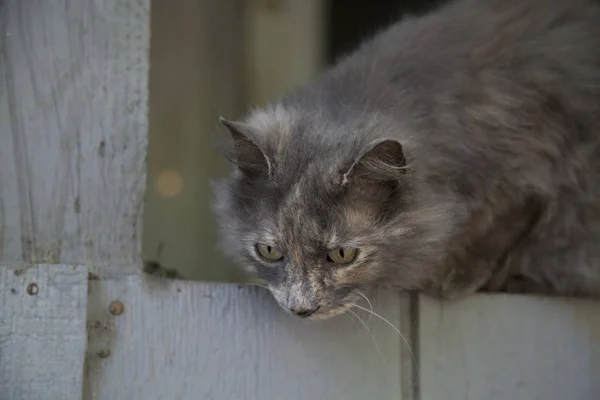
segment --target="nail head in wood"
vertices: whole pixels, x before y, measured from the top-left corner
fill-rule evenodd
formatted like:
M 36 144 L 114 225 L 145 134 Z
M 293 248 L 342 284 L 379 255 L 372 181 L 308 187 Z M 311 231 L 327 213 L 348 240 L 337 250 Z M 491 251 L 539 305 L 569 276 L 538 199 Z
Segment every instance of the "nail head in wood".
M 109 349 L 103 349 L 97 352 L 97 356 L 104 359 L 109 357 L 111 353 L 111 350 Z
M 118 316 L 122 314 L 124 310 L 124 306 L 122 302 L 118 301 L 114 301 L 110 303 L 109 310 L 112 315 Z
M 36 283 L 30 283 L 27 287 L 26 291 L 27 291 L 28 294 L 32 296 L 36 296 L 38 293 L 39 289 Z

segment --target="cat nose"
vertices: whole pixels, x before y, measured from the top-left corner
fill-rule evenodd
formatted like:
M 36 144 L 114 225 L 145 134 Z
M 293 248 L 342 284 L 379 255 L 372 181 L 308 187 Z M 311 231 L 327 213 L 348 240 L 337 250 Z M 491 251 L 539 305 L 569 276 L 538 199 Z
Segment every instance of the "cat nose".
M 316 312 L 320 307 L 321 306 L 317 306 L 317 307 L 311 309 L 303 308 L 290 308 L 290 311 L 300 317 L 305 318 L 309 317 L 310 316 Z

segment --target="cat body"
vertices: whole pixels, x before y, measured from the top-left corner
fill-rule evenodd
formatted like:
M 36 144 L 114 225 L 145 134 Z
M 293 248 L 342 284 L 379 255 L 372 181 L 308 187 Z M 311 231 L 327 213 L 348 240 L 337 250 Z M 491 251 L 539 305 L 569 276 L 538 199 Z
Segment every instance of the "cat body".
M 266 282 L 281 306 L 303 317 L 326 318 L 351 308 L 370 287 L 385 285 L 445 298 L 459 298 L 481 290 L 600 297 L 600 7 L 588 0 L 459 0 L 424 16 L 404 19 L 372 38 L 320 76 L 264 108 L 252 111 L 243 121 L 223 121 L 234 139 L 228 156 L 236 167 L 232 176 L 215 184 L 215 208 L 221 227 L 222 249 L 250 272 Z

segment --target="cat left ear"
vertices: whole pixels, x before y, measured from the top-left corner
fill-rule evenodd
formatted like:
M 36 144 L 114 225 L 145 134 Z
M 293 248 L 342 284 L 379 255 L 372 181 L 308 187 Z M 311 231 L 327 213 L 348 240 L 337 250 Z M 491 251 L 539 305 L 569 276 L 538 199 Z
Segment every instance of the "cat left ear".
M 268 175 L 271 168 L 271 164 L 269 159 L 260 147 L 251 139 L 252 133 L 251 127 L 246 124 L 241 122 L 231 121 L 225 119 L 221 117 L 220 121 L 229 131 L 233 140 L 233 154 L 229 157 L 230 161 L 236 165 L 242 172 L 249 176 L 255 176 L 263 174 Z
M 406 172 L 406 161 L 402 145 L 396 139 L 381 139 L 370 144 L 367 149 L 354 163 L 346 173 L 342 176 L 342 183 L 346 183 L 350 181 L 364 180 L 384 182 L 395 181 L 399 180 Z

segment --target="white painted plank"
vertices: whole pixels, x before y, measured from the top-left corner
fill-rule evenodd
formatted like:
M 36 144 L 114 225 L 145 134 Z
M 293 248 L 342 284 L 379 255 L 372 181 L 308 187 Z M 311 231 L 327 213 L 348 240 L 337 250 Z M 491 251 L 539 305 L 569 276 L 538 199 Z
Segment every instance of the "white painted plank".
M 600 396 L 600 303 L 595 301 L 503 295 L 477 295 L 466 300 L 454 303 L 442 303 L 424 297 L 420 297 L 420 348 L 422 377 L 421 400 L 507 400 L 597 400 Z
M 313 322 L 298 319 L 283 312 L 263 289 L 245 286 L 212 284 L 180 281 L 156 281 L 133 276 L 120 281 L 94 281 L 90 283 L 90 305 L 88 325 L 96 327 L 90 331 L 85 399 L 143 399 L 147 400 L 228 399 L 294 400 L 307 399 L 400 399 L 402 389 L 400 363 L 402 340 L 391 328 L 374 318 L 368 323 L 388 364 L 383 361 L 367 331 L 357 322 L 343 316 L 329 321 Z M 399 293 L 385 292 L 373 297 L 374 308 L 397 326 L 401 322 Z M 109 304 L 116 299 L 124 304 L 124 314 L 115 317 L 108 312 Z
M 76 400 L 81 399 L 84 358 L 86 343 L 86 328 L 85 324 L 88 280 L 87 270 L 83 267 L 41 265 L 21 270 L 0 267 L 0 400 L 47 399 Z
M 141 203 L 145 186 L 145 157 L 147 137 L 147 86 L 149 22 L 149 0 L 4 0 L 0 5 L 0 263 L 40 263 L 133 265 L 140 260 Z

